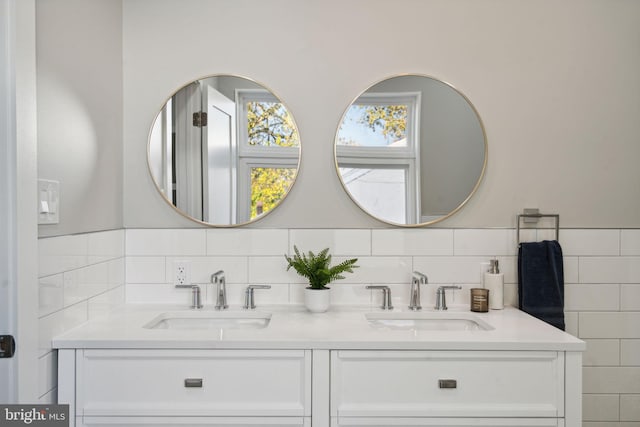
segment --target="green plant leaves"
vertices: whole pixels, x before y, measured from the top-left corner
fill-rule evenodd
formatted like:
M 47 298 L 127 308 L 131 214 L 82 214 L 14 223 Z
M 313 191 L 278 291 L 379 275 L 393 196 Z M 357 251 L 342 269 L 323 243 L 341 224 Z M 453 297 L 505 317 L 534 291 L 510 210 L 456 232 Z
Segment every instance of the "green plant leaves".
M 290 257 L 285 254 L 285 258 L 288 262 L 287 271 L 293 267 L 299 275 L 308 279 L 311 288 L 320 289 L 326 288 L 327 284 L 340 279 L 345 279 L 343 273 L 353 273 L 353 269 L 360 267 L 356 265 L 357 258 L 346 260 L 334 266 L 331 266 L 331 256 L 329 253 L 329 248 L 325 248 L 316 255 L 310 250 L 306 255 L 303 251 L 302 254 L 294 244 L 294 256 Z

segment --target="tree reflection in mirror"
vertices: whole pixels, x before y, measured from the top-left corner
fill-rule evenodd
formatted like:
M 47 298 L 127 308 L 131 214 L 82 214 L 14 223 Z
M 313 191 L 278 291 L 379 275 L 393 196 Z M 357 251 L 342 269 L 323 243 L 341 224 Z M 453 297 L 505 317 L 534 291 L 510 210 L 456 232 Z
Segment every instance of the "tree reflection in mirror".
M 156 118 L 150 136 L 148 152 L 148 164 L 157 188 L 169 203 L 186 216 L 199 222 L 222 226 L 242 224 L 255 220 L 272 211 L 288 193 L 297 175 L 300 147 L 299 135 L 293 117 L 281 101 L 266 88 L 250 80 L 236 76 L 220 75 L 197 80 L 185 86 L 172 95 Z

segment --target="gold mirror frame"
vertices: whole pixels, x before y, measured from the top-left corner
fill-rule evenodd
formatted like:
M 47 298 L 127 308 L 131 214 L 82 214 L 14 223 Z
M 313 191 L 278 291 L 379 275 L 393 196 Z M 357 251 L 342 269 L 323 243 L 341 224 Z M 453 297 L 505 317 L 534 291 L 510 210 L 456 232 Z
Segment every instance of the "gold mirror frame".
M 458 212 L 470 199 L 475 194 L 481 183 L 485 173 L 488 159 L 488 146 L 486 132 L 483 122 L 477 110 L 471 101 L 461 92 L 449 83 L 429 75 L 409 73 L 395 75 L 379 80 L 372 84 L 358 95 L 353 100 L 345 110 L 339 123 L 334 141 L 334 159 L 336 171 L 344 190 L 354 203 L 364 212 L 368 215 L 377 220 L 390 225 L 409 228 L 416 227 L 422 227 L 440 222 L 448 218 Z M 426 78 L 443 85 L 453 93 L 459 96 L 467 103 L 477 120 L 477 124 L 482 133 L 483 153 L 482 165 L 480 171 L 470 192 L 454 208 L 434 219 L 422 222 L 408 223 L 395 222 L 376 216 L 367 209 L 348 188 L 341 172 L 338 150 L 341 129 L 349 111 L 362 96 L 377 86 L 390 80 L 405 77 Z
M 150 176 L 158 193 L 162 198 L 172 209 L 183 217 L 202 225 L 213 227 L 227 228 L 244 226 L 253 223 L 262 219 L 270 214 L 280 206 L 289 194 L 296 182 L 301 165 L 302 153 L 302 146 L 300 132 L 294 117 L 289 108 L 274 91 L 262 83 L 247 77 L 239 75 L 219 73 L 206 75 L 191 81 L 181 86 L 165 99 L 161 107 L 154 117 L 149 130 L 147 140 L 147 168 Z M 296 131 L 298 143 L 295 167 L 292 162 L 289 168 L 296 168 L 291 178 L 291 183 L 281 197 L 273 207 L 252 219 L 235 223 L 220 223 L 208 222 L 193 216 L 176 206 L 166 195 L 159 184 L 157 178 L 154 173 L 151 158 L 153 133 L 156 123 L 170 100 L 184 89 L 195 83 L 209 79 L 223 77 L 243 80 L 255 88 L 268 92 L 269 96 L 282 106 L 288 113 L 292 128 Z

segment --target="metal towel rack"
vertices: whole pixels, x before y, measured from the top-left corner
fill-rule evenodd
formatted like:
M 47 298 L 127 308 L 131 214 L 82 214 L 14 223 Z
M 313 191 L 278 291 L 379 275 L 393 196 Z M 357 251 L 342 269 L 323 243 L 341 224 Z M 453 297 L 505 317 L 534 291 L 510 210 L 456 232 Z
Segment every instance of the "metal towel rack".
M 528 222 L 537 222 L 539 218 L 543 218 L 547 217 L 555 219 L 555 232 L 556 240 L 559 240 L 559 214 L 543 214 L 539 213 L 538 209 L 524 209 L 524 213 L 517 215 L 517 243 L 520 244 L 520 231 L 521 219 L 525 218 L 525 223 L 527 218 L 533 219 Z

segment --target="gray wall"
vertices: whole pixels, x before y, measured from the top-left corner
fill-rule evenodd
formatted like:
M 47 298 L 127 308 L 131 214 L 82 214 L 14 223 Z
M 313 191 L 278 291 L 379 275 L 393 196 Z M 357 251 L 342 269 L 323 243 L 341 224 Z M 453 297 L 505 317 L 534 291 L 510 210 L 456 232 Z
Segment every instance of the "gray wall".
M 36 2 L 37 43 L 38 167 L 38 178 L 61 181 L 60 224 L 39 226 L 40 237 L 119 228 L 123 226 L 122 177 L 122 3 L 114 0 L 47 0 Z
M 254 225 L 260 227 L 384 227 L 360 211 L 345 194 L 334 169 L 333 142 L 340 116 L 355 97 L 374 82 L 397 73 L 425 73 L 451 83 L 473 102 L 486 126 L 489 148 L 488 170 L 478 192 L 460 212 L 438 225 L 446 227 L 514 227 L 516 214 L 526 206 L 561 215 L 562 227 L 640 227 L 640 140 L 640 59 L 638 41 L 640 34 L 640 1 L 583 0 L 516 2 L 510 0 L 398 1 L 366 0 L 330 0 L 218 1 L 128 0 L 124 2 L 124 226 L 129 227 L 190 227 L 196 225 L 171 210 L 156 192 L 148 173 L 145 159 L 148 129 L 165 98 L 188 80 L 212 73 L 233 73 L 250 77 L 270 87 L 291 109 L 299 127 L 302 143 L 302 170 L 288 198 L 278 210 Z

